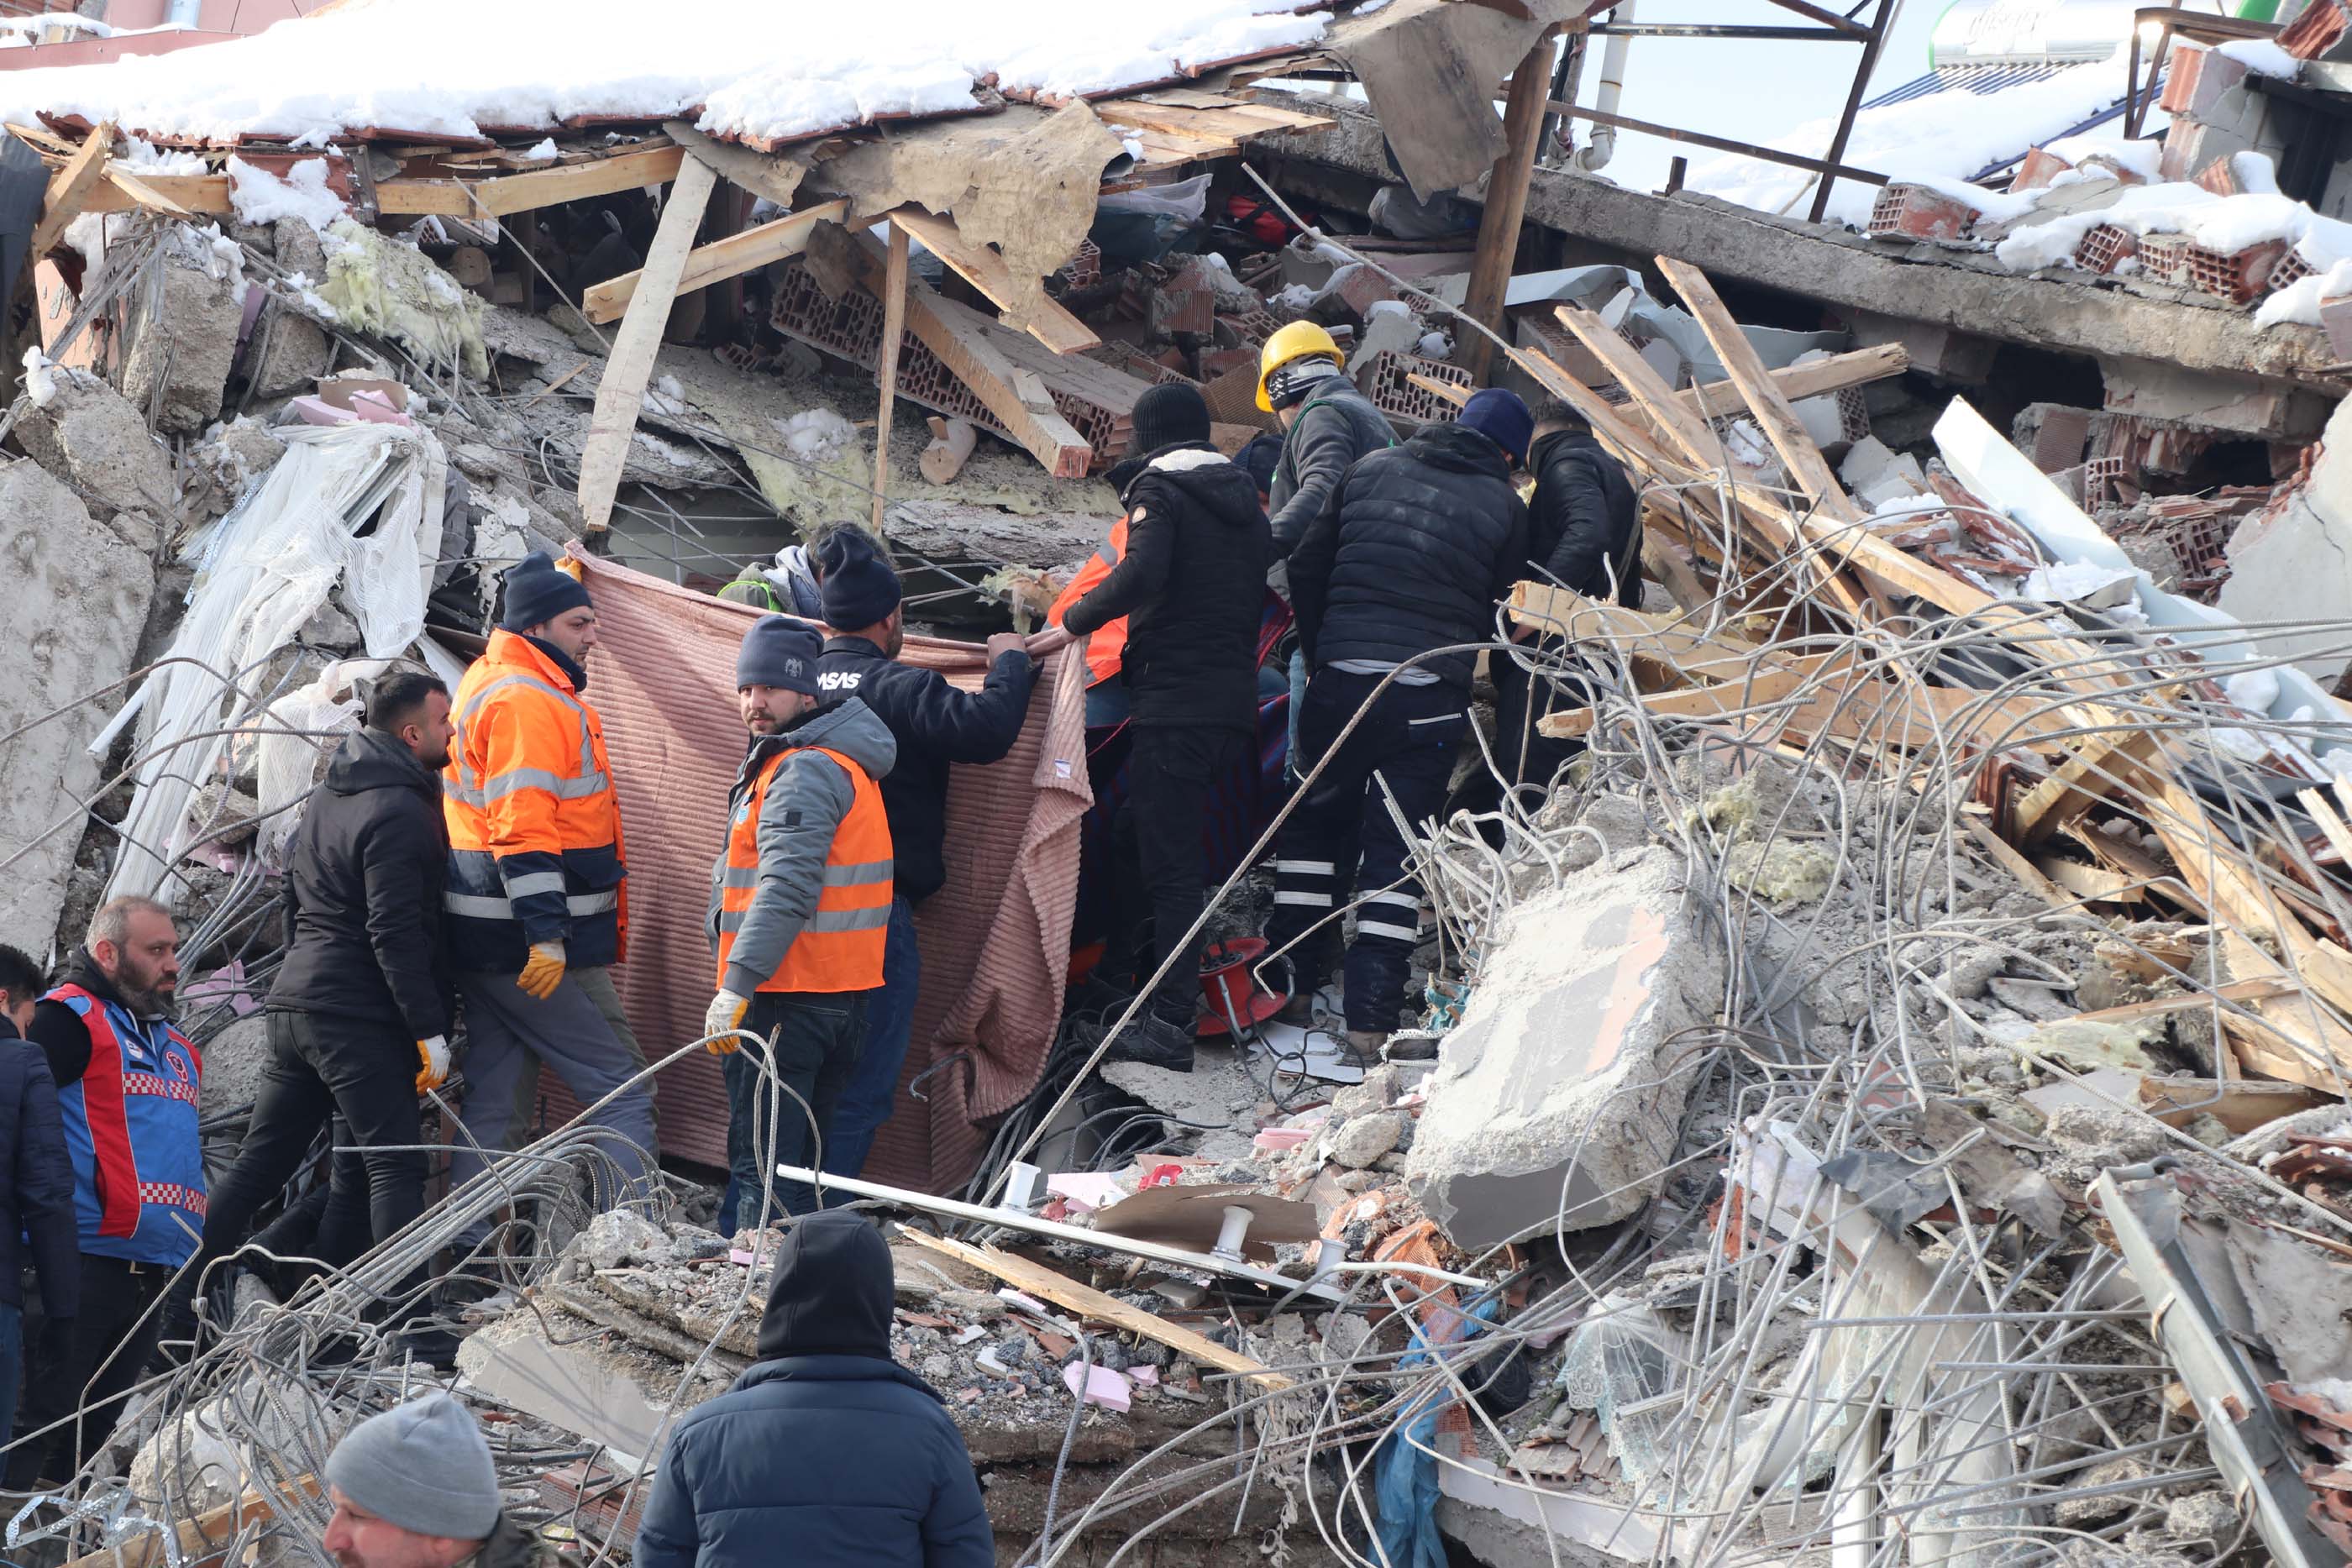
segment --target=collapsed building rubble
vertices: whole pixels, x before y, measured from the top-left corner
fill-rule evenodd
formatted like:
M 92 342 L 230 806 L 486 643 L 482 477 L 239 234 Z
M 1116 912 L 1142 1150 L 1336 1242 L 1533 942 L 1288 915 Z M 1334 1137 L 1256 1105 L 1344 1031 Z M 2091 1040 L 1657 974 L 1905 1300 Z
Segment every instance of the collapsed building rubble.
M 2165 138 L 2037 147 L 2007 188 L 1892 180 L 1860 234 L 1742 248 L 1698 219 L 1654 256 L 1632 194 L 1539 170 L 1530 221 L 1608 214 L 1574 255 L 1536 234 L 1484 313 L 1468 224 L 1404 235 L 1506 150 L 1383 109 L 1452 72 L 1485 91 L 1576 8 L 1400 5 L 1339 17 L 1318 61 L 1293 46 L 1240 72 L 1234 45 L 1173 88 L 1140 77 L 902 127 L 672 121 L 689 103 L 529 135 L 336 125 L 349 144 L 156 152 L 89 103 L 18 132 L 89 209 L 35 267 L 38 322 L 1 480 L 23 672 L 5 691 L 6 936 L 62 951 L 104 889 L 162 893 L 188 920 L 209 1127 L 228 1145 L 263 1064 L 271 876 L 320 763 L 382 661 L 413 656 L 454 677 L 491 612 L 497 566 L 576 538 L 641 674 L 606 684 L 638 810 L 737 738 L 715 691 L 741 612 L 706 595 L 825 520 L 876 512 L 938 638 L 909 653 L 965 674 L 953 635 L 1035 610 L 1022 590 L 1100 543 L 1137 396 L 1170 378 L 1199 384 L 1228 452 L 1258 435 L 1257 350 L 1281 324 L 1316 321 L 1398 430 L 1452 416 L 1496 328 L 1494 380 L 1573 405 L 1642 486 L 1648 538 L 1639 609 L 1522 583 L 1486 659 L 1518 658 L 1563 694 L 1547 730 L 1584 748 L 1553 787 L 1480 819 L 1415 824 L 1436 925 L 1422 956 L 1434 1060 L 1339 1072 L 1308 1048 L 1206 1050 L 1194 1075 L 1101 1061 L 1055 1026 L 1087 768 L 1071 658 L 1009 770 L 964 798 L 976 879 L 910 1080 L 938 1070 L 890 1181 L 843 1186 L 893 1226 L 897 1358 L 940 1390 L 980 1469 L 1004 1561 L 1411 1562 L 1458 1546 L 1484 1562 L 2322 1563 L 2352 1557 L 2346 1063 L 2352 1062 L 2352 725 L 2332 692 L 2347 657 L 2338 285 L 2334 216 L 2258 189 L 2281 80 L 2336 93 L 2316 23 L 2284 52 L 2187 46 L 2168 66 Z M 510 1502 L 597 1562 L 625 1552 L 667 1431 L 751 1364 L 772 1233 L 713 1234 L 692 1184 L 601 1214 L 611 1155 L 572 1128 L 502 1163 L 349 1270 L 256 1296 L 192 1364 L 161 1378 L 77 1490 L 19 1522 L 86 1552 L 310 1561 L 320 1467 L 338 1433 L 432 1376 L 405 1341 L 466 1227 L 496 1217 L 499 1291 L 464 1314 L 457 1385 L 492 1421 Z M 667 1155 L 716 1165 L 709 1063 L 661 1049 Z M 629 1000 L 677 1040 L 701 936 L 648 936 Z M 2022 398 L 1996 373 L 1995 339 L 2092 357 L 2099 378 Z M 1831 258 L 1927 276 L 1909 316 L 1881 280 L 1830 321 L 1785 306 L 1838 293 Z M 1374 89 L 1369 106 L 1248 85 L 1338 61 Z M 645 853 L 644 883 L 674 893 L 704 875 L 702 843 Z M 1735 319 L 1708 274 L 1756 287 L 1757 320 Z M 1251 148 L 1251 180 L 1191 171 Z M 1241 873 L 1218 934 L 1247 936 Z

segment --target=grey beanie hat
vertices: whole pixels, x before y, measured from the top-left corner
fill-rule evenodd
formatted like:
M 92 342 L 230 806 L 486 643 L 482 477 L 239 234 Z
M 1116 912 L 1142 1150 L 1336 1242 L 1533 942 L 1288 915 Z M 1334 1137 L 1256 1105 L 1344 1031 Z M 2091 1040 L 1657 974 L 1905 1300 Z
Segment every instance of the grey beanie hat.
M 400 1528 L 418 1534 L 460 1540 L 487 1539 L 502 1507 L 491 1454 L 474 1416 L 450 1394 L 438 1392 L 372 1417 L 353 1427 L 334 1448 L 325 1466 L 326 1479 L 362 1510 Z

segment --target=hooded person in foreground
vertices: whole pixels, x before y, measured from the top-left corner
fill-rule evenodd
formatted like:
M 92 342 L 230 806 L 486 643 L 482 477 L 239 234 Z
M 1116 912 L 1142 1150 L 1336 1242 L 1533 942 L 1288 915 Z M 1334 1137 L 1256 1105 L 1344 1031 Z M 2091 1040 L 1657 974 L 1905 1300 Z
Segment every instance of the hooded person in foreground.
M 993 1538 L 968 1450 L 936 1391 L 891 1359 L 893 1270 L 887 1244 L 869 1221 L 849 1210 L 824 1210 L 795 1221 L 784 1234 L 757 1342 L 761 1359 L 724 1395 L 685 1416 L 669 1437 L 633 1549 L 637 1568 L 751 1568 L 789 1562 L 796 1568 L 994 1568 Z

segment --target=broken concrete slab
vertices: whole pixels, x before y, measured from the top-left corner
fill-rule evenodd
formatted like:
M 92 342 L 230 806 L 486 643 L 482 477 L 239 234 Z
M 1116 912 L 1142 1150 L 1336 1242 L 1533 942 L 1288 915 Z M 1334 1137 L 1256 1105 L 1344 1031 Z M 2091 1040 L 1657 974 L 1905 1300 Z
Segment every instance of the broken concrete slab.
M 87 371 L 58 366 L 49 373 L 50 398 L 28 400 L 15 427 L 25 451 L 46 471 L 78 492 L 99 521 L 108 521 L 125 510 L 168 517 L 177 509 L 178 486 L 171 457 L 149 432 L 141 412 L 104 380 Z
M 1478 1249 L 1553 1228 L 1583 1228 L 1626 1218 L 1655 1194 L 1674 1151 L 1695 1061 L 1673 1042 L 1680 1032 L 1715 1016 L 1725 967 L 1719 946 L 1685 894 L 1682 860 L 1662 848 L 1633 850 L 1577 875 L 1558 892 L 1518 906 L 1423 1091 L 1429 1097 L 1403 1172 L 1412 1194 L 1459 1248 Z
M 2352 598 L 2352 402 L 2347 402 L 2330 418 L 2306 482 L 2239 526 L 2224 548 L 2231 570 L 2217 601 L 2221 612 L 2246 622 L 2253 644 L 2263 656 L 2288 658 L 2315 680 L 2330 684 L 2344 666 L 2344 656 L 2333 627 Z
M 154 591 L 154 563 L 111 529 L 94 521 L 79 498 L 36 463 L 25 458 L 0 466 L 0 609 L 16 651 L 9 680 L 0 685 L 0 736 L 23 730 L 0 745 L 0 773 L 12 782 L 0 803 L 0 859 L 21 854 L 0 883 L 0 939 L 37 956 L 50 952 L 80 835 L 80 804 L 95 791 L 101 774 L 88 747 L 121 703 L 119 695 L 69 707 L 127 675 Z
M 153 300 L 133 327 L 121 375 L 121 392 L 136 410 L 154 410 L 153 428 L 163 433 L 194 434 L 221 415 L 224 389 L 234 360 L 242 319 L 241 283 L 213 250 L 181 229 L 171 229 L 173 240 L 157 247 L 154 292 L 133 289 L 132 298 Z

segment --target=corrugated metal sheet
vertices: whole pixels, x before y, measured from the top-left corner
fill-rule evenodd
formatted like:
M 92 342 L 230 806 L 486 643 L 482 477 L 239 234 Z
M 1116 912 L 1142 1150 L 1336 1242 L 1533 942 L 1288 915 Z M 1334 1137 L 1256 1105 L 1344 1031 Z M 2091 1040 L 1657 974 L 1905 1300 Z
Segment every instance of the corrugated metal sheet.
M 1962 90 L 1987 96 L 2017 85 L 2046 79 L 2082 62 L 2074 60 L 2047 64 L 1965 68 L 1929 72 L 1899 85 L 1866 101 L 1861 108 L 1867 110 L 1909 101 L 1948 90 Z
M 1048 657 L 1019 744 L 1001 764 L 953 770 L 946 844 L 949 883 L 919 913 L 925 977 L 898 1113 L 878 1136 L 866 1175 L 894 1184 L 940 1190 L 964 1181 L 985 1145 L 976 1120 L 1000 1114 L 1034 1088 L 1057 1025 L 1077 878 L 1079 823 L 1091 800 L 1084 759 L 1083 673 L 1076 649 L 1055 632 Z M 591 656 L 588 698 L 601 712 L 619 795 L 628 864 L 629 955 L 615 975 L 633 1027 L 656 1060 L 698 1036 L 715 980 L 703 925 L 709 867 L 723 838 L 723 801 L 745 746 L 734 699 L 733 664 L 741 636 L 757 613 L 600 559 L 589 560 L 585 578 L 595 599 L 604 645 Z M 723 1167 L 728 1115 L 717 1061 L 697 1052 L 661 1073 L 657 1097 L 663 1152 Z M 985 673 L 980 650 L 968 644 L 909 637 L 904 657 L 975 689 Z M 929 1078 L 921 1104 L 905 1099 L 905 1082 L 961 1051 L 970 1061 Z M 551 1124 L 577 1108 L 549 1079 L 546 1103 Z

